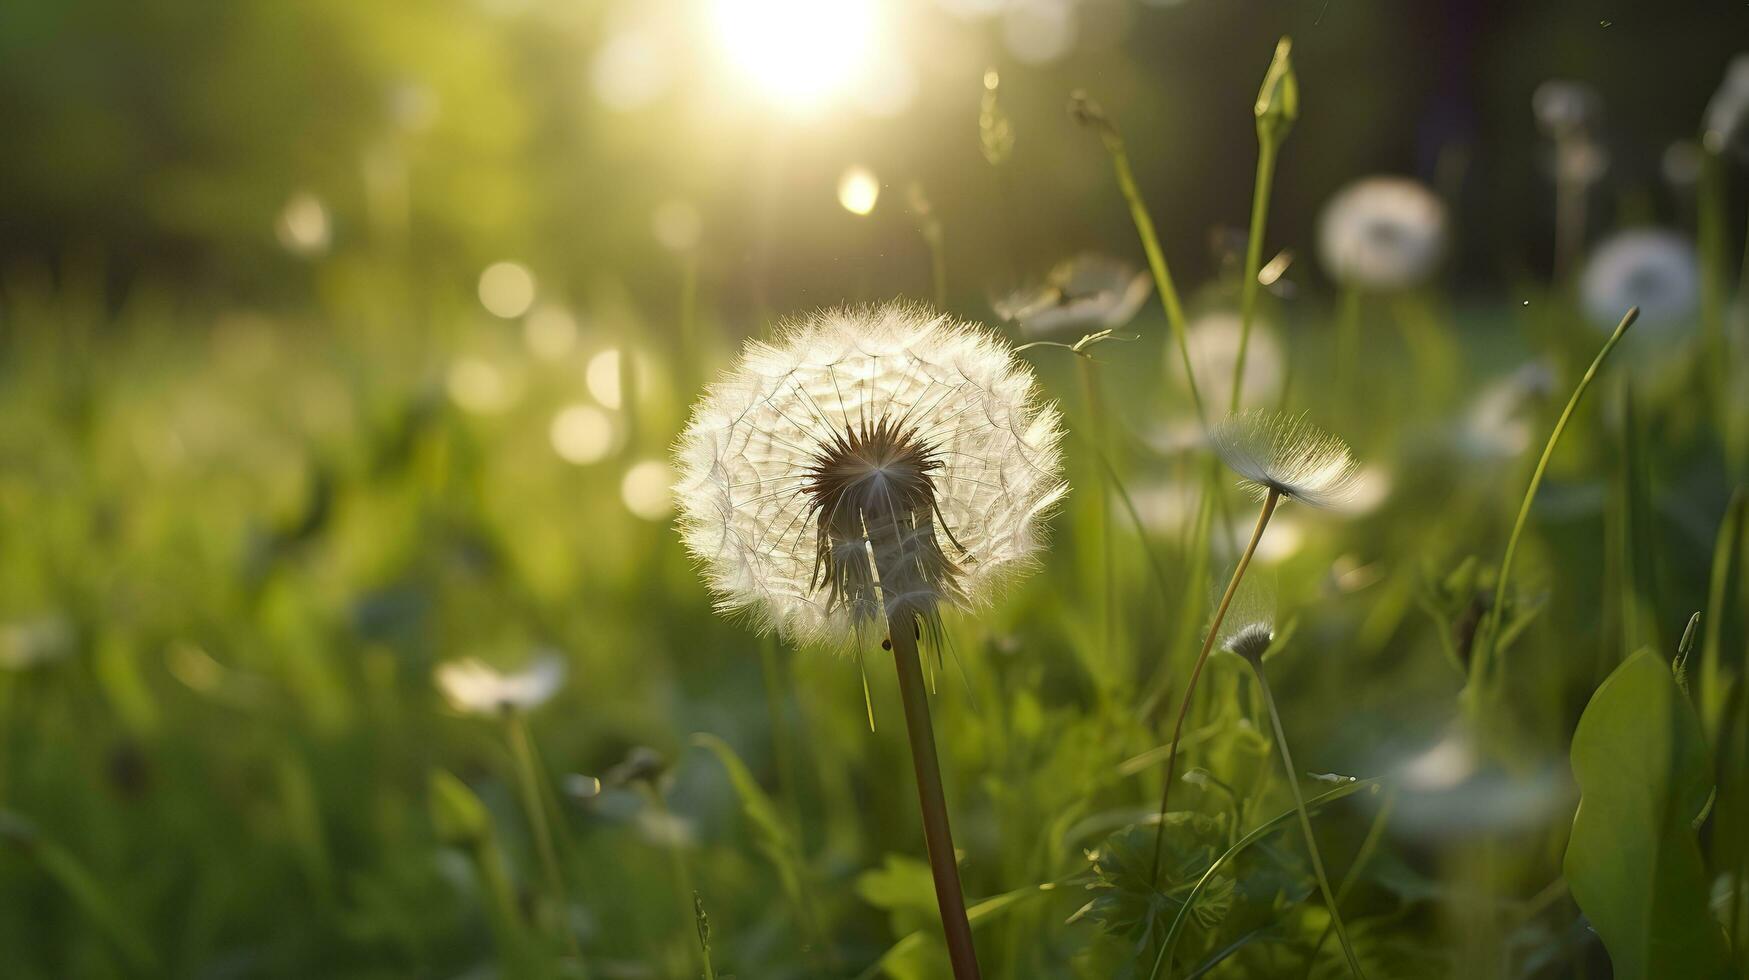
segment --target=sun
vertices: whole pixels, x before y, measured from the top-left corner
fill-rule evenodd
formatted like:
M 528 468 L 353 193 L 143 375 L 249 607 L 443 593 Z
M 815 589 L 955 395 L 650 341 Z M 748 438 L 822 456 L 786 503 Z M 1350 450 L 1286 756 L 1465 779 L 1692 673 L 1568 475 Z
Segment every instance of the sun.
M 728 60 L 761 94 L 789 110 L 802 113 L 815 112 L 848 90 L 868 69 L 874 57 L 880 25 L 875 0 L 713 0 L 717 37 Z

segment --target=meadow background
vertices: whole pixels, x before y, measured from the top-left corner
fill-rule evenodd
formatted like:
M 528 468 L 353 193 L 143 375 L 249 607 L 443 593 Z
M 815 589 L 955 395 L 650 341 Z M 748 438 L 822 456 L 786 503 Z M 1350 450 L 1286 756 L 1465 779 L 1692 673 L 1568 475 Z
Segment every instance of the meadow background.
M 0 974 L 10 977 L 946 977 L 893 678 L 882 662 L 788 647 L 717 616 L 672 527 L 670 447 L 703 383 L 785 314 L 907 296 L 1035 341 L 997 313 L 1005 296 L 1090 251 L 1146 266 L 1103 142 L 1065 109 L 1082 89 L 1117 123 L 1192 321 L 1237 307 L 1257 145 L 1251 108 L 1278 37 L 1291 34 L 1302 108 L 1281 154 L 1263 256 L 1285 256 L 1257 318 L 1281 349 L 1268 401 L 1305 412 L 1351 441 L 1371 477 L 1366 500 L 1335 514 L 1285 508 L 1260 556 L 1286 635 L 1269 669 L 1309 795 L 1343 789 L 1315 816 L 1368 976 L 1605 977 L 1739 975 L 1749 961 L 1743 499 L 1749 395 L 1743 162 L 1700 146 L 1702 114 L 1749 35 L 1749 7 L 1723 2 L 916 0 L 841 5 L 745 1 L 20 2 L 0 12 L 0 568 Z M 1165 720 L 1251 514 L 1225 477 L 1210 536 L 1192 535 L 1206 464 L 1162 305 L 1154 295 L 1084 357 L 1056 346 L 1024 351 L 1068 416 L 1071 494 L 1042 567 L 986 616 L 953 617 L 933 709 L 985 974 L 1007 978 L 1149 976 L 1154 899 L 1124 892 L 1123 845 L 1160 796 Z M 1625 787 L 1615 854 L 1676 839 L 1681 894 L 1623 882 L 1602 903 L 1723 926 L 1718 958 L 1672 967 L 1665 919 L 1627 943 L 1651 956 L 1630 967 L 1562 875 L 1576 804 L 1573 731 L 1601 682 L 1640 649 L 1670 662 L 1698 611 L 1684 683 L 1608 706 Z M 1514 634 L 1480 731 L 1465 726 L 1467 647 L 1547 433 L 1608 332 L 1578 297 L 1583 256 L 1614 231 L 1653 224 L 1695 244 L 1696 295 L 1681 315 L 1631 330 L 1579 405 L 1534 503 L 1513 579 Z M 1172 976 L 1344 976 L 1290 824 L 1264 838 L 1191 924 Z M 1319 212 L 1340 187 L 1374 172 L 1415 176 L 1445 201 L 1449 246 L 1434 279 L 1359 303 L 1359 366 L 1338 363 L 1340 293 L 1315 253 Z M 1216 656 L 1192 719 L 1183 860 L 1196 865 L 1292 805 L 1242 662 Z M 1556 146 L 1531 109 L 1537 86 L 1558 77 L 1596 92 L 1579 249 L 1557 261 Z M 455 710 L 432 681 L 439 664 L 473 656 L 509 670 L 551 653 L 568 667 L 553 699 L 512 721 Z M 545 874 L 530 809 L 551 821 L 564 900 Z

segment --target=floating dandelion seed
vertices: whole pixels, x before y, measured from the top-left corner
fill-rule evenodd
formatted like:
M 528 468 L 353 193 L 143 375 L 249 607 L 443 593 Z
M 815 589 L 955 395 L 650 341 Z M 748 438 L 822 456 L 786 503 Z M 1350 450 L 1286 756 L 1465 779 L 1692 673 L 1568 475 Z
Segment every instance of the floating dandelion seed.
M 1027 336 L 1047 336 L 1079 331 L 1122 328 L 1133 319 L 1150 296 L 1153 288 L 1149 272 L 1139 271 L 1125 261 L 1101 255 L 1085 254 L 1057 264 L 1042 283 L 1012 292 L 992 303 L 994 311 L 1004 320 L 1018 323 Z
M 1346 443 L 1309 422 L 1303 417 L 1264 411 L 1249 411 L 1230 416 L 1216 425 L 1211 435 L 1216 454 L 1261 498 L 1271 493 L 1319 507 L 1333 507 L 1343 502 L 1355 491 L 1358 480 L 1358 464 Z
M 1013 571 L 1030 563 L 1042 544 L 1042 521 L 1066 491 L 1059 474 L 1060 422 L 1056 408 L 1040 403 L 1033 375 L 1002 342 L 985 330 L 905 305 L 819 312 L 786 327 L 772 343 L 751 343 L 737 366 L 701 400 L 677 450 L 681 531 L 725 611 L 747 612 L 761 628 L 775 627 L 794 641 L 842 642 L 862 627 L 908 612 L 930 619 L 939 604 L 975 608 Z
M 896 304 L 869 309 L 821 311 L 782 328 L 773 342 L 749 344 L 736 367 L 706 392 L 677 447 L 679 528 L 725 612 L 741 612 L 795 640 L 843 643 L 883 627 L 894 656 L 939 911 L 955 980 L 977 980 L 979 970 L 957 868 L 917 642 L 919 633 L 939 637 L 939 608 L 976 606 L 1041 548 L 1043 519 L 1067 490 L 1059 476 L 1061 431 L 1055 406 L 1041 404 L 1032 372 L 993 333 L 916 307 Z
M 1344 285 L 1386 291 L 1409 288 L 1429 278 L 1444 255 L 1446 232 L 1445 207 L 1436 195 L 1418 182 L 1403 177 L 1377 176 L 1354 182 L 1331 199 L 1319 219 L 1318 236 L 1320 258 L 1331 277 Z
M 1692 314 L 1698 305 L 1700 280 L 1697 253 L 1688 240 L 1675 232 L 1658 229 L 1636 229 L 1617 233 L 1600 244 L 1587 261 L 1580 280 L 1580 297 L 1588 318 L 1601 327 L 1613 328 L 1623 308 L 1640 307 L 1640 322 L 1654 325 L 1675 323 Z
M 563 659 L 555 654 L 543 654 L 519 671 L 504 673 L 476 658 L 440 664 L 433 675 L 437 686 L 454 709 L 467 714 L 496 715 L 511 711 L 527 711 L 546 703 L 558 690 L 564 681 L 566 669 Z

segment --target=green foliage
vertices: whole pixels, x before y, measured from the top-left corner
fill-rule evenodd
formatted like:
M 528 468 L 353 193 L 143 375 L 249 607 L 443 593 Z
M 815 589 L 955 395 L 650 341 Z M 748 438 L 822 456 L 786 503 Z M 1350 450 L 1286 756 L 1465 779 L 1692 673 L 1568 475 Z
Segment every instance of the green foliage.
M 1673 976 L 1719 978 L 1735 976 L 1723 934 L 1709 907 L 1711 893 L 1694 829 L 1713 790 L 1706 744 L 1696 712 L 1674 682 L 1668 665 L 1653 652 L 1644 649 L 1624 661 L 1596 691 L 1573 738 L 1572 765 L 1582 793 L 1563 867 L 1575 899 L 1607 946 L 1617 977 L 1634 979 Z

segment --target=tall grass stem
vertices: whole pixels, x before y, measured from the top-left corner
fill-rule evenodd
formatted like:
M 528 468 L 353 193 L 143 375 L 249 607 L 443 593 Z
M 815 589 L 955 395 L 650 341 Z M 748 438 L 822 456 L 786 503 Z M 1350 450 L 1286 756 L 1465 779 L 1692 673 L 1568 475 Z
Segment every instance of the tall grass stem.
M 1260 660 L 1246 658 L 1252 669 L 1271 721 L 1301 828 L 1319 887 L 1331 917 L 1331 925 L 1335 931 L 1352 974 L 1357 978 L 1364 978 L 1364 973 L 1355 954 L 1340 915 L 1338 900 L 1331 888 L 1298 781 L 1298 772 L 1292 760 L 1288 743 L 1278 709 Z

